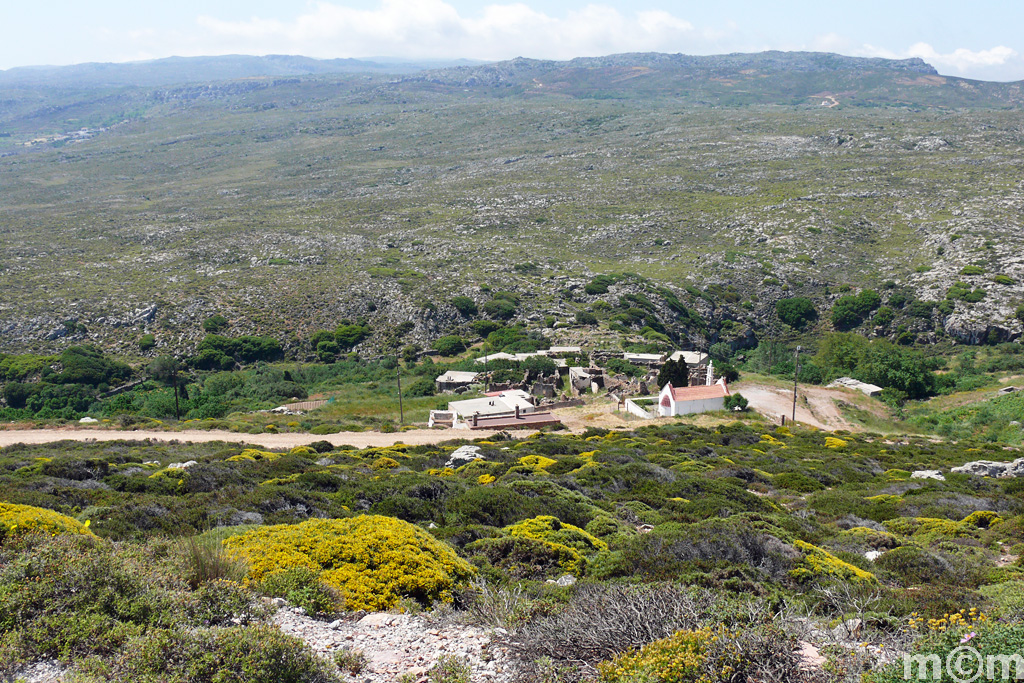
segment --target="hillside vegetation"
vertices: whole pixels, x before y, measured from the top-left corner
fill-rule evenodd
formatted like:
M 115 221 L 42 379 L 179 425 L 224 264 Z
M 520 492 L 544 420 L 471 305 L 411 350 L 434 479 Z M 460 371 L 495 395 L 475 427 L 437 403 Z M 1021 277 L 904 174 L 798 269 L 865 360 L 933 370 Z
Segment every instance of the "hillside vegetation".
M 217 314 L 230 323 L 221 334 L 272 335 L 289 354 L 314 355 L 298 342 L 345 319 L 365 318 L 374 332 L 358 348 L 380 348 L 401 322 L 408 341 L 426 345 L 464 322 L 454 300 L 467 297 L 489 317 L 509 317 L 538 327 L 547 315 L 557 323 L 587 322 L 604 299 L 615 306 L 625 294 L 645 296 L 655 320 L 674 338 L 748 343 L 781 334 L 775 307 L 778 300 L 805 296 L 820 314 L 805 332 L 852 328 L 927 343 L 948 337 L 965 342 L 1003 341 L 1020 334 L 1021 262 L 1018 84 L 987 84 L 937 75 L 925 63 L 855 60 L 824 55 L 770 53 L 717 58 L 635 54 L 554 64 L 529 60 L 410 74 L 269 77 L 161 87 L 6 87 L 0 110 L 1 333 L 6 351 L 58 351 L 70 343 L 97 342 L 121 354 L 135 352 L 141 337 L 153 334 L 148 353 L 192 354 L 204 334 L 201 322 Z M 864 288 L 899 293 L 901 302 L 875 314 L 833 319 L 832 305 Z M 512 292 L 515 307 L 485 309 L 492 292 Z M 588 286 L 598 274 L 613 276 L 605 295 Z

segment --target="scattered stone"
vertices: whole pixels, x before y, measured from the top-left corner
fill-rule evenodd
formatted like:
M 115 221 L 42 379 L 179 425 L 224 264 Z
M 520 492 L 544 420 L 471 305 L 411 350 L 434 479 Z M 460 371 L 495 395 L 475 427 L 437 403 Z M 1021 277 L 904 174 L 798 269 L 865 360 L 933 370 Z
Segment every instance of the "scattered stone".
M 939 470 L 920 470 L 912 472 L 911 477 L 913 479 L 931 479 L 939 481 L 946 481 L 944 476 Z
M 79 422 L 81 424 L 94 424 L 99 422 L 99 420 L 95 418 L 89 417 L 88 416 L 80 419 Z
M 876 560 L 883 555 L 883 551 L 874 550 L 864 552 L 864 556 L 868 559 L 872 561 Z
M 181 469 L 187 469 L 199 463 L 196 461 L 192 460 L 187 462 L 177 463 L 172 463 L 168 465 L 168 469 L 172 470 Z
M 555 582 L 558 586 L 562 587 L 566 587 L 573 586 L 577 582 L 577 578 L 570 574 L 566 574 L 561 577 Z
M 492 634 L 481 628 L 448 623 L 432 623 L 429 617 L 419 615 L 376 613 L 366 614 L 358 619 L 346 618 L 329 621 L 320 621 L 285 609 L 275 613 L 274 622 L 283 632 L 300 638 L 319 655 L 330 658 L 342 647 L 362 651 L 368 663 L 358 678 L 345 679 L 369 683 L 392 683 L 405 675 L 416 681 L 425 680 L 427 673 L 442 655 L 453 655 L 467 660 L 472 668 L 471 680 L 475 683 L 505 683 L 511 680 L 510 664 L 504 649 L 492 642 Z M 502 629 L 494 629 L 493 634 L 506 634 Z

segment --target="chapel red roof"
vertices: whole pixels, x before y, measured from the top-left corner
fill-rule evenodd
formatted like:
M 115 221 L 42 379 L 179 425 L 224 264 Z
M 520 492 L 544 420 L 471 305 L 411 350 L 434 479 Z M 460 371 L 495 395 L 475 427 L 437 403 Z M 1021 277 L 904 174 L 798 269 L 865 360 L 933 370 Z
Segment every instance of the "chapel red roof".
M 672 396 L 674 401 L 678 402 L 698 400 L 703 400 L 726 397 L 730 395 L 728 388 L 724 384 L 716 384 L 708 386 L 672 387 Z

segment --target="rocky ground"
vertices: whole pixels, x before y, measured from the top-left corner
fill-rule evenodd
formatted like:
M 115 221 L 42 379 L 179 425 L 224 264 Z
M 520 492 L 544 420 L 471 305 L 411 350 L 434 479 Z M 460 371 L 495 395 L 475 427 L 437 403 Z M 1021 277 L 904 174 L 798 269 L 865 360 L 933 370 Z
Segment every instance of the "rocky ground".
M 426 672 L 444 655 L 454 656 L 470 662 L 473 681 L 496 682 L 510 680 L 506 650 L 493 639 L 495 633 L 479 628 L 457 624 L 434 622 L 422 616 L 404 614 L 374 613 L 329 622 L 309 618 L 300 608 L 284 607 L 277 612 L 273 620 L 284 632 L 301 638 L 317 653 L 333 658 L 335 653 L 344 649 L 360 651 L 366 656 L 366 666 L 357 674 L 347 674 L 350 680 L 362 683 L 391 683 L 407 673 L 415 680 L 426 680 Z

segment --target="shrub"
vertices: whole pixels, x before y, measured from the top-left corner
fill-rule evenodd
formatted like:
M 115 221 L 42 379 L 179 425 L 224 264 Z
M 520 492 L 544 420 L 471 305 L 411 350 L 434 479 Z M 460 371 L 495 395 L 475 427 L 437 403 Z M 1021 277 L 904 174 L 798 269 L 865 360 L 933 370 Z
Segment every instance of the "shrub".
M 842 560 L 822 549 L 800 540 L 795 540 L 794 545 L 805 554 L 799 566 L 790 573 L 797 581 L 820 580 L 824 578 L 837 578 L 849 582 L 871 584 L 877 583 L 876 577 L 872 574 Z
M 121 656 L 110 667 L 95 661 L 87 662 L 84 672 L 112 682 L 159 681 L 163 683 L 220 683 L 224 681 L 244 681 L 248 683 L 331 683 L 342 680 L 330 669 L 330 664 L 316 655 L 298 638 L 284 634 L 273 626 L 248 626 L 223 629 L 206 629 L 194 631 L 156 629 L 132 641 Z
M 598 324 L 598 318 L 592 312 L 586 311 L 578 311 L 575 315 L 575 319 L 578 324 L 583 325 L 593 326 Z
M 608 292 L 609 286 L 615 283 L 615 278 L 608 275 L 596 275 L 590 282 L 585 285 L 584 290 L 586 294 L 593 296 L 604 294 Z
M 512 318 L 515 314 L 516 306 L 513 302 L 503 298 L 501 299 L 493 299 L 485 303 L 483 307 L 484 312 L 494 318 L 505 320 Z
M 368 663 L 368 659 L 363 651 L 348 646 L 344 646 L 334 653 L 334 662 L 338 668 L 355 676 L 362 672 Z
M 475 316 L 478 312 L 478 308 L 474 300 L 467 296 L 456 296 L 449 301 L 454 308 L 462 315 L 466 317 Z
M 808 323 L 817 318 L 818 314 L 811 300 L 805 297 L 794 297 L 792 298 L 782 299 L 776 302 L 776 311 L 781 321 L 794 328 L 801 329 Z
M 537 580 L 566 573 L 582 575 L 585 568 L 585 561 L 579 552 L 569 547 L 523 536 L 488 538 L 475 541 L 467 545 L 465 549 L 467 553 L 484 557 L 487 562 L 515 579 L 530 579 Z
M 213 537 L 192 537 L 185 540 L 180 551 L 183 562 L 182 578 L 194 589 L 207 582 L 218 580 L 240 581 L 244 579 L 247 572 L 245 563 L 228 556 L 220 539 Z
M 436 340 L 433 346 L 441 356 L 453 356 L 465 351 L 466 347 L 462 338 L 456 335 L 443 336 Z
M 267 596 L 284 598 L 290 603 L 301 608 L 312 617 L 318 614 L 336 612 L 340 604 L 338 592 L 321 581 L 318 573 L 304 566 L 300 566 L 266 576 L 259 584 L 260 591 Z
M 714 593 L 702 589 L 681 588 L 669 583 L 637 585 L 587 583 L 579 585 L 569 604 L 555 614 L 529 622 L 516 639 L 525 658 L 532 661 L 545 656 L 561 661 L 597 663 L 616 653 L 628 651 L 669 636 L 681 629 L 696 629 L 701 621 L 712 616 L 720 622 L 723 607 Z
M 203 321 L 202 326 L 205 332 L 213 334 L 218 333 L 229 325 L 229 321 L 222 314 L 216 314 Z
M 567 546 L 574 549 L 583 554 L 591 554 L 599 550 L 605 550 L 609 547 L 605 542 L 578 527 L 562 523 L 558 518 L 551 516 L 539 516 L 532 519 L 528 519 L 505 528 L 504 531 L 511 536 L 520 536 L 534 539 L 557 545 Z
M 147 351 L 155 347 L 156 343 L 155 336 L 152 334 L 146 334 L 139 338 L 138 344 L 139 350 L 143 352 Z
M 779 488 L 787 489 L 801 493 L 811 493 L 825 488 L 823 484 L 812 478 L 802 474 L 794 472 L 784 472 L 775 476 L 772 483 Z
M 84 524 L 74 519 L 48 509 L 10 503 L 0 501 L 0 542 L 6 537 L 36 532 L 52 535 L 69 533 L 70 534 L 92 535 L 88 528 L 88 524 Z
M 941 556 L 914 545 L 906 545 L 887 551 L 874 562 L 877 566 L 889 572 L 900 581 L 907 585 L 911 585 L 940 582 L 953 576 L 954 568 L 950 562 Z
M 412 524 L 388 517 L 366 515 L 347 519 L 312 519 L 298 524 L 261 527 L 224 541 L 228 548 L 250 562 L 250 580 L 259 581 L 272 574 L 296 567 L 305 567 L 318 573 L 322 581 L 340 591 L 348 609 L 380 610 L 394 607 L 401 598 L 412 598 L 426 605 L 451 599 L 451 589 L 471 575 L 471 567 L 457 556 L 452 549 Z
M 470 679 L 472 671 L 468 661 L 451 655 L 441 655 L 438 659 L 436 665 L 429 671 L 428 678 L 429 683 L 470 683 Z
M 737 392 L 736 394 L 732 394 L 726 397 L 724 404 L 725 409 L 730 410 L 736 410 L 743 411 L 747 409 L 748 405 L 748 400 Z

